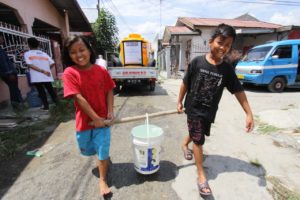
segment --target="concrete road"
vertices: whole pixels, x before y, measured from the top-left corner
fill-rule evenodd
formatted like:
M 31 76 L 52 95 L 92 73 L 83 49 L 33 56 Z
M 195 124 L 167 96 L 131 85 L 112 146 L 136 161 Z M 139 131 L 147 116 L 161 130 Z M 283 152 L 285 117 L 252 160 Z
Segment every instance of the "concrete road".
M 299 189 L 299 156 L 294 149 L 274 145 L 272 135 L 261 135 L 257 131 L 252 134 L 245 134 L 244 129 L 244 114 L 234 97 L 225 91 L 215 123 L 212 127 L 212 135 L 206 140 L 205 149 L 205 160 L 204 164 L 211 187 L 213 191 L 213 196 L 207 199 L 237 200 L 260 199 L 274 199 L 268 190 L 272 191 L 273 185 L 265 179 L 269 176 L 279 178 L 291 189 Z M 144 123 L 144 120 L 121 124 L 117 124 L 112 127 L 111 156 L 111 162 L 108 180 L 113 192 L 111 199 L 130 200 L 149 200 L 168 199 L 173 200 L 180 199 L 185 200 L 202 199 L 197 192 L 196 183 L 196 169 L 193 161 L 184 160 L 180 145 L 182 139 L 187 133 L 185 114 L 175 114 L 167 116 L 150 119 L 150 123 L 161 127 L 164 131 L 164 139 L 162 146 L 160 169 L 156 174 L 146 176 L 138 174 L 135 170 L 133 164 L 133 157 L 132 140 L 130 136 L 131 128 Z M 93 170 L 96 165 L 95 158 L 87 158 L 79 155 L 74 135 L 75 130 L 74 120 L 60 125 L 42 148 L 45 156 L 34 158 L 17 178 L 11 187 L 2 189 L 0 193 L 0 198 L 4 200 L 31 200 L 84 199 L 89 200 L 102 199 L 99 194 L 97 173 Z M 163 84 L 159 85 L 154 92 L 149 92 L 142 88 L 136 88 L 126 89 L 116 96 L 115 106 L 118 117 L 126 117 L 167 110 L 176 109 L 176 98 L 180 80 L 165 80 Z M 254 113 L 259 117 L 261 112 L 271 110 L 279 110 L 283 108 L 299 108 L 299 94 L 294 92 L 278 94 L 265 93 L 265 91 L 247 91 Z

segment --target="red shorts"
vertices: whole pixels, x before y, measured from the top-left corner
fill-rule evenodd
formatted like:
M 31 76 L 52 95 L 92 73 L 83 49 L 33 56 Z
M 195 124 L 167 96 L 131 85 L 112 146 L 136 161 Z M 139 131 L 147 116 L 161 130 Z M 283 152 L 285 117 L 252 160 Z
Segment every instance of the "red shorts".
M 188 118 L 187 121 L 189 133 L 189 135 L 193 142 L 198 145 L 203 145 L 205 141 L 205 135 L 209 136 L 210 134 L 211 123 L 202 118 L 195 119 L 191 118 Z

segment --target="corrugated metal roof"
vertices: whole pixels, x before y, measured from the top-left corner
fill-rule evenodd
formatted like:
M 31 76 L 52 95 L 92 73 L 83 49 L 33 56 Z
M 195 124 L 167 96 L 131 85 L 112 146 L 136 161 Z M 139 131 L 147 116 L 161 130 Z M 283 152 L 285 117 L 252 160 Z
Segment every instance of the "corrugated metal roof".
M 170 39 L 171 35 L 195 35 L 200 33 L 193 31 L 189 28 L 185 26 L 167 26 L 165 29 L 163 36 L 163 40 L 164 42 L 168 42 Z
M 165 28 L 172 34 L 195 34 L 197 33 L 193 31 L 185 26 L 169 26 Z
M 184 24 L 193 29 L 198 26 L 209 26 L 209 27 L 213 26 L 217 26 L 222 23 L 224 23 L 232 26 L 236 28 L 273 28 L 275 29 L 281 27 L 281 25 L 270 23 L 259 21 L 248 21 L 233 19 L 226 19 L 206 18 L 196 18 L 186 17 L 185 17 L 178 18 L 178 20 L 177 25 L 179 21 L 180 22 Z

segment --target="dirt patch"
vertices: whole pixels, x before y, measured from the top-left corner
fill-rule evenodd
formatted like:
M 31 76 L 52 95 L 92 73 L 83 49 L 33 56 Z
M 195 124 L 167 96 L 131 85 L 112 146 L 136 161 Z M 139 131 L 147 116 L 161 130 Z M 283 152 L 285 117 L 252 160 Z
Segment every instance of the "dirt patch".
M 28 119 L 18 126 L 10 129 L 4 130 L 0 132 L 0 169 L 1 173 L 0 178 L 0 190 L 2 194 L 16 179 L 24 169 L 33 157 L 25 155 L 27 151 L 40 148 L 47 140 L 58 125 L 62 122 L 67 121 L 74 118 L 74 109 L 71 100 L 61 100 L 61 102 L 55 107 L 51 109 L 48 118 L 43 118 L 36 120 Z

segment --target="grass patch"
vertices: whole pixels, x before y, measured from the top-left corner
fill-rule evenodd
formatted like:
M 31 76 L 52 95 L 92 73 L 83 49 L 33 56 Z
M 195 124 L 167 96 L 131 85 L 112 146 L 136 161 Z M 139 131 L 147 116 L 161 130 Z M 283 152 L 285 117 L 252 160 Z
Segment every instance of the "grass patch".
M 296 133 L 300 133 L 300 127 L 298 127 L 294 129 L 293 132 Z
M 274 200 L 300 200 L 300 194 L 296 193 L 297 192 L 292 191 L 282 184 L 282 183 L 279 178 L 272 176 L 268 176 L 267 179 L 272 185 L 273 186 L 272 189 L 268 189 L 268 190 L 272 196 L 273 196 Z
M 291 108 L 283 108 L 280 110 L 289 110 Z
M 262 166 L 258 159 L 254 159 L 249 161 L 250 164 L 255 166 L 256 167 L 262 167 Z
M 281 129 L 272 125 L 270 125 L 266 123 L 261 122 L 258 116 L 256 115 L 254 115 L 254 121 L 256 125 L 256 129 L 259 134 L 268 134 L 276 132 L 283 129 Z
M 264 123 L 258 123 L 257 131 L 261 134 L 268 134 L 272 133 L 277 132 L 282 129 L 275 127 L 275 126 Z
M 5 160 L 14 157 L 18 149 L 19 148 L 25 146 L 35 140 L 46 135 L 50 134 L 53 130 L 45 129 L 45 127 L 59 125 L 59 123 L 67 121 L 74 118 L 74 110 L 72 100 L 68 100 L 62 99 L 59 104 L 50 110 L 50 117 L 45 120 L 41 120 L 34 123 L 30 123 L 30 121 L 26 121 L 21 125 L 11 129 L 0 132 L 0 160 Z

